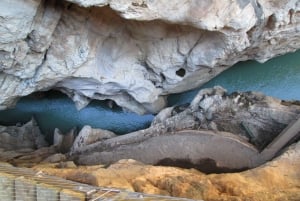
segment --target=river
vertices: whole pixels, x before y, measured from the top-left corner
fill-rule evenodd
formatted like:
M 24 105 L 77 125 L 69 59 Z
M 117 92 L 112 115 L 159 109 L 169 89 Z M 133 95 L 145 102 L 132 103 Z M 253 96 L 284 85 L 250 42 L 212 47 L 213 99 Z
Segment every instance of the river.
M 148 127 L 153 119 L 153 115 L 145 115 L 141 116 L 133 113 L 123 112 L 121 108 L 117 107 L 110 109 L 104 101 L 93 101 L 84 109 L 77 111 L 72 101 L 66 96 L 58 92 L 52 91 L 42 97 L 35 95 L 31 95 L 20 99 L 15 108 L 7 110 L 0 111 L 0 123 L 4 125 L 13 125 L 19 122 L 23 123 L 30 120 L 33 115 L 36 119 L 43 133 L 51 140 L 50 137 L 56 127 L 65 132 L 76 126 L 80 129 L 83 125 L 91 125 L 92 127 L 106 129 L 113 131 L 118 134 L 123 134 Z M 240 62 L 213 79 L 201 87 L 184 93 L 170 95 L 168 99 L 168 106 L 190 102 L 200 89 L 219 85 L 225 87 L 229 92 L 238 91 L 259 91 L 264 93 L 264 94 L 287 100 L 300 100 L 300 49 L 297 52 L 278 57 L 268 61 L 263 64 L 253 61 Z

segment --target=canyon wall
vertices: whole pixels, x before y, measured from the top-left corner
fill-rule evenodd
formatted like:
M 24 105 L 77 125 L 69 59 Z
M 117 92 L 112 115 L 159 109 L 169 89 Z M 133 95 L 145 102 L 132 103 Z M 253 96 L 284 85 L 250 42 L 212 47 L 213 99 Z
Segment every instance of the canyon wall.
M 191 0 L 178 1 L 154 0 L 71 0 L 67 2 L 55 0 L 1 0 L 0 5 L 0 109 L 5 109 L 14 105 L 19 98 L 36 91 L 43 91 L 51 89 L 57 89 L 65 93 L 73 99 L 78 109 L 84 107 L 93 99 L 109 99 L 114 101 L 125 109 L 139 113 L 157 113 L 167 104 L 165 99 L 168 94 L 182 92 L 199 86 L 206 82 L 237 62 L 252 59 L 263 62 L 275 56 L 294 51 L 300 48 L 300 4 L 298 0 L 273 1 L 269 0 L 225 0 L 221 2 L 216 0 L 205 1 Z

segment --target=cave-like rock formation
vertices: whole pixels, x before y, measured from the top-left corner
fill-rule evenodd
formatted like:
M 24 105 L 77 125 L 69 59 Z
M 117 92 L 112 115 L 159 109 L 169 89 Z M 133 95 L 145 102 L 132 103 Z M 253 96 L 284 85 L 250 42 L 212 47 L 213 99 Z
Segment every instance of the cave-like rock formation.
M 56 88 L 69 95 L 75 102 L 78 108 L 82 108 L 92 99 L 111 99 L 124 108 L 138 113 L 157 112 L 165 106 L 165 95 L 180 92 L 199 86 L 238 61 L 253 59 L 263 62 L 275 56 L 300 49 L 300 4 L 298 0 L 273 1 L 267 0 L 226 0 L 221 2 L 216 0 L 205 1 L 191 0 L 180 1 L 136 0 L 71 0 L 67 2 L 55 0 L 1 0 L 0 5 L 0 94 L 0 109 L 4 109 L 13 105 L 19 97 L 27 95 L 35 91 L 41 91 Z

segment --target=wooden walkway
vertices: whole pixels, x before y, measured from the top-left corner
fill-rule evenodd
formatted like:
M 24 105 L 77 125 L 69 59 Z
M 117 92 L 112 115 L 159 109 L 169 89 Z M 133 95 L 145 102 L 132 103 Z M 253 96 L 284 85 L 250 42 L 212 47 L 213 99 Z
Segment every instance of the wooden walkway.
M 46 175 L 41 172 L 36 172 L 27 168 L 17 168 L 0 162 L 0 200 L 11 201 L 113 201 L 117 200 L 124 201 L 155 201 L 159 200 L 164 201 L 192 201 L 189 199 L 155 195 L 149 195 L 141 193 L 129 192 L 124 190 L 111 188 L 97 187 L 79 183 L 52 176 Z

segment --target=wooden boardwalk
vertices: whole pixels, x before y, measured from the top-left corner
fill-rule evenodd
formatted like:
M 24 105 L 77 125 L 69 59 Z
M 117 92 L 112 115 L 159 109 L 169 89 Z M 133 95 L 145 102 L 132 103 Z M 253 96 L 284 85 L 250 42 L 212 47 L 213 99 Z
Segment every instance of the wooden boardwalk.
M 97 187 L 79 183 L 52 176 L 46 175 L 41 172 L 36 172 L 27 168 L 17 168 L 0 162 L 0 200 L 7 201 L 114 201 L 118 200 L 123 201 L 155 201 L 159 200 L 164 201 L 192 201 L 189 199 L 179 198 L 156 195 L 149 195 L 141 193 L 129 192 L 124 190 L 111 188 Z

